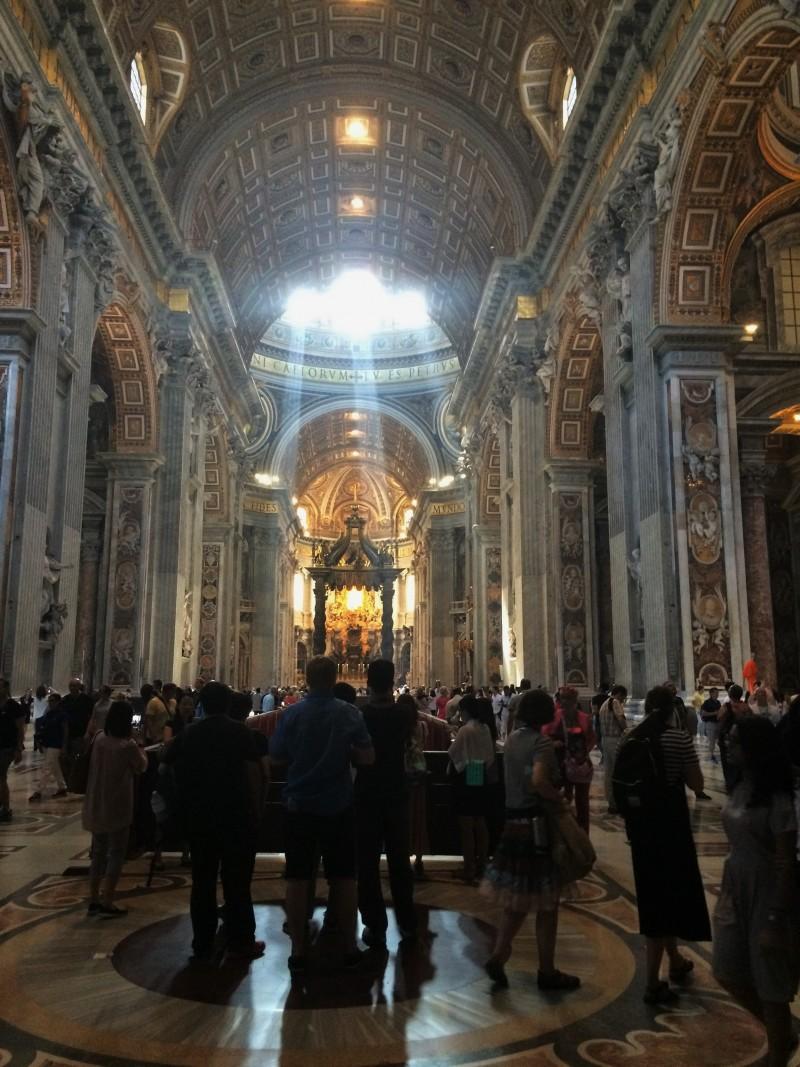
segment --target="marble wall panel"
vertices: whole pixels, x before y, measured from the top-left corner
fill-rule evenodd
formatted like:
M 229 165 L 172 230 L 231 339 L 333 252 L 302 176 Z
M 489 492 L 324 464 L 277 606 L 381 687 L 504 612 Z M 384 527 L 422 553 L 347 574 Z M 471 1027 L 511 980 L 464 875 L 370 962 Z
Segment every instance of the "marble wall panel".
M 205 542 L 203 546 L 200 601 L 199 674 L 205 681 L 217 677 L 219 670 L 219 602 L 221 561 L 224 545 L 220 542 Z
M 588 619 L 587 585 L 584 532 L 584 501 L 581 493 L 559 492 L 557 498 L 558 529 L 559 535 L 558 555 L 560 567 L 559 593 L 561 604 L 561 639 L 563 651 L 563 682 L 583 688 L 589 684 L 587 643 L 590 630 Z

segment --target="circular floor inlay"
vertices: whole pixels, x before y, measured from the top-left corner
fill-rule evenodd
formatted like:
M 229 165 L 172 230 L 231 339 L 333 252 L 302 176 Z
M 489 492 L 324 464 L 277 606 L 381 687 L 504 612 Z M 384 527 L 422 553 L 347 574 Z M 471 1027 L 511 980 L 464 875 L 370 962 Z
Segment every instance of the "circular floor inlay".
M 285 914 L 278 904 L 256 905 L 257 937 L 267 941 L 266 955 L 248 964 L 218 961 L 211 965 L 190 965 L 191 922 L 188 915 L 171 916 L 141 928 L 119 942 L 113 954 L 113 966 L 123 978 L 154 993 L 210 1004 L 248 1007 L 257 1001 L 263 1006 L 274 996 L 276 1009 L 363 1007 L 418 999 L 424 987 L 425 996 L 464 987 L 484 977 L 482 964 L 488 955 L 494 931 L 490 925 L 466 914 L 431 908 L 418 907 L 420 926 L 426 932 L 415 944 L 400 944 L 392 917 L 387 939 L 388 953 L 368 953 L 358 969 L 345 971 L 337 967 L 336 938 L 321 937 L 307 974 L 286 992 L 288 941 L 282 930 Z M 318 907 L 314 918 L 321 924 L 324 910 Z

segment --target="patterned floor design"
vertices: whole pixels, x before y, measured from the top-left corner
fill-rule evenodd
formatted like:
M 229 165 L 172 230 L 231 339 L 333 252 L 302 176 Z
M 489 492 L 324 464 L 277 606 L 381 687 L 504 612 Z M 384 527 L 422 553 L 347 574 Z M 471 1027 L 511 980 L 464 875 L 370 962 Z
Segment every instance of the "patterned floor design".
M 87 843 L 76 798 L 27 804 L 36 757 L 28 755 L 22 769 L 12 774 L 14 821 L 0 827 L 0 1067 L 131 1067 L 185 1065 L 212 1067 L 302 1067 L 324 1061 L 324 1067 L 473 1067 L 495 1064 L 505 1067 L 743 1067 L 757 1063 L 764 1052 L 761 1030 L 725 996 L 709 975 L 709 945 L 685 946 L 695 963 L 694 978 L 676 1009 L 665 1013 L 642 1004 L 643 947 L 638 935 L 629 854 L 621 819 L 607 815 L 599 794 L 592 799 L 592 836 L 600 858 L 596 869 L 561 912 L 558 962 L 582 977 L 582 990 L 569 996 L 543 994 L 536 988 L 534 931 L 529 920 L 519 936 L 509 970 L 511 989 L 493 994 L 481 968 L 496 918 L 475 889 L 456 880 L 454 861 L 431 861 L 429 879 L 416 888 L 420 915 L 432 936 L 411 951 L 399 946 L 391 925 L 388 957 L 377 957 L 355 975 L 331 970 L 323 956 L 305 984 L 291 986 L 285 964 L 289 944 L 282 930 L 280 861 L 259 857 L 253 888 L 259 929 L 269 945 L 265 957 L 248 968 L 225 965 L 200 973 L 187 965 L 189 876 L 174 856 L 146 889 L 147 860 L 129 863 L 119 888 L 130 915 L 106 924 L 85 918 Z M 710 908 L 714 905 L 726 849 L 720 821 L 721 783 L 717 769 L 704 759 L 713 800 L 693 803 L 693 821 Z

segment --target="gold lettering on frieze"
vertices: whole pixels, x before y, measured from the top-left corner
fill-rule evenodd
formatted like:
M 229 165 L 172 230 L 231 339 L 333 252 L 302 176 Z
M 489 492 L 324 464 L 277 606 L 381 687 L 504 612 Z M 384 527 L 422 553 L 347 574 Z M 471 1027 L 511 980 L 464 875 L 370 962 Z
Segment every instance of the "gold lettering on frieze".
M 463 501 L 454 501 L 452 502 L 433 503 L 431 507 L 431 517 L 461 514 L 465 512 L 465 505 Z
M 254 512 L 264 514 L 279 514 L 279 505 L 273 501 L 265 501 L 250 497 L 245 497 L 243 507 L 245 511 Z
M 329 384 L 344 384 L 397 383 L 434 378 L 459 372 L 459 363 L 456 357 L 434 361 L 430 363 L 414 366 L 382 368 L 368 367 L 362 368 L 328 368 L 292 363 L 282 359 L 257 353 L 252 357 L 251 368 L 262 371 L 275 376 Z

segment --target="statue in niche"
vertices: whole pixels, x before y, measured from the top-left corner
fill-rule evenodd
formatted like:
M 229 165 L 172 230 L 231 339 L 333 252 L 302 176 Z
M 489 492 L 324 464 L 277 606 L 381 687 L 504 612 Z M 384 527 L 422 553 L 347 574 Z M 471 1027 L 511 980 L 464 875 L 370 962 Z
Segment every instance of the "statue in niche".
M 46 535 L 46 542 L 40 608 L 40 619 L 43 624 L 55 602 L 55 588 L 60 579 L 62 570 L 67 569 L 52 553 L 50 547 L 51 535 L 48 527 Z
M 627 362 L 631 358 L 632 344 L 632 331 L 631 322 L 632 306 L 630 264 L 628 254 L 623 254 L 617 257 L 615 265 L 606 279 L 606 289 L 608 293 L 617 302 L 618 317 L 617 347 L 614 355 Z
M 513 626 L 509 628 L 509 648 L 510 656 L 513 660 L 517 655 L 517 638 Z
M 642 573 L 641 550 L 638 545 L 632 550 L 630 558 L 626 561 L 626 565 L 634 586 L 638 608 L 639 624 L 642 628 L 644 623 L 643 614 L 643 592 Z
M 188 589 L 184 595 L 184 608 L 183 635 L 181 652 L 184 659 L 188 659 L 192 656 L 193 646 L 192 638 L 193 632 L 192 618 L 193 600 L 193 595 L 192 590 Z
M 72 332 L 69 322 L 70 314 L 69 287 L 69 278 L 66 260 L 64 260 L 61 267 L 60 290 L 59 331 L 59 342 L 62 347 L 66 344 Z
M 683 121 L 680 109 L 677 105 L 673 105 L 665 126 L 657 139 L 659 148 L 659 156 L 653 179 L 655 192 L 657 214 L 660 216 L 667 213 L 672 207 L 673 197 L 672 182 L 678 167 L 680 148 L 680 138 Z
M 68 614 L 68 608 L 66 603 L 62 602 L 53 602 L 48 610 L 41 620 L 39 631 L 40 640 L 54 643 L 64 627 L 64 621 Z
M 578 280 L 578 297 L 579 313 L 590 321 L 596 326 L 600 326 L 602 317 L 601 308 L 596 281 L 591 271 L 585 268 L 577 268 L 575 272 Z
M 555 355 L 550 355 L 543 360 L 538 366 L 536 370 L 536 375 L 542 386 L 546 402 L 549 401 L 552 385 L 552 381 L 556 370 Z
M 106 402 L 95 402 L 90 405 L 87 429 L 87 456 L 93 459 L 98 453 L 109 450 L 109 416 Z

